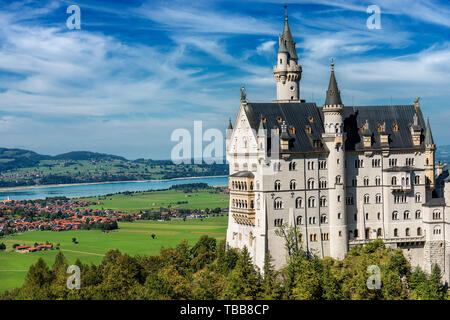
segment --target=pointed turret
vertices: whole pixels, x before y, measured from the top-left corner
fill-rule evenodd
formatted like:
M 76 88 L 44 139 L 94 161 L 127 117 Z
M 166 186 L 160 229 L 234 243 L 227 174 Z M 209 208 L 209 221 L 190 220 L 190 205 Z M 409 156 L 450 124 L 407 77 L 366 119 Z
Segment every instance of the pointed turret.
M 284 6 L 286 10 L 285 15 L 285 19 L 283 31 L 279 36 L 279 46 L 277 54 L 277 64 L 274 68 L 274 78 L 277 84 L 277 101 L 287 102 L 294 101 L 296 102 L 300 100 L 300 96 L 299 91 L 300 91 L 299 84 L 301 77 L 302 69 L 298 62 L 298 56 L 296 52 L 295 43 L 293 40 L 288 21 L 287 10 L 287 6 Z
M 229 118 L 229 120 L 228 129 L 232 130 L 233 129 L 231 121 L 231 118 Z
M 334 61 L 332 61 L 331 66 L 331 72 L 329 84 L 328 89 L 326 94 L 326 98 L 325 105 L 342 105 L 342 102 L 340 94 L 334 72 Z
M 266 136 L 266 131 L 263 119 L 263 117 L 261 114 L 260 121 L 260 122 L 258 130 L 258 136 L 262 137 Z
M 434 145 L 434 142 L 429 121 L 429 118 L 427 118 L 427 125 L 425 135 L 425 145 Z
M 298 60 L 298 58 L 295 47 L 295 43 L 293 40 L 288 21 L 287 6 L 285 6 L 285 22 L 283 31 L 282 36 L 282 43 L 284 43 L 290 55 L 290 58 L 294 60 Z

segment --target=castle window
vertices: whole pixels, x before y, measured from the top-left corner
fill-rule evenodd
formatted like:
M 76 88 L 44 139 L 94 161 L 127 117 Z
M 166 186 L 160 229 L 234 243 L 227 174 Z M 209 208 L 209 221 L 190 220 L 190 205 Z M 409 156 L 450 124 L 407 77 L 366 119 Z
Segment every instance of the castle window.
M 319 182 L 319 188 L 322 189 L 326 189 L 327 187 L 327 180 L 326 182 L 325 178 L 321 178 L 321 180 Z
M 376 199 L 376 203 L 378 204 L 382 203 L 382 198 L 381 194 L 377 194 L 375 198 Z
M 338 213 L 338 219 L 341 219 L 342 218 L 342 214 L 340 213 Z
M 302 216 L 298 216 L 297 219 L 297 225 L 301 225 L 302 223 Z
M 327 216 L 326 214 L 322 214 L 321 217 L 320 222 L 322 223 L 320 224 L 324 224 L 328 223 Z
M 291 180 L 290 183 L 290 190 L 295 190 L 296 188 L 296 181 L 295 180 Z
M 295 208 L 302 208 L 302 199 L 303 198 L 299 197 L 297 199 L 296 197 L 295 204 Z
M 274 209 L 279 210 L 279 209 L 283 209 L 283 203 L 281 199 L 282 198 L 276 198 L 274 201 Z
M 372 159 L 372 167 L 381 167 L 381 159 Z
M 376 186 L 380 186 L 381 184 L 381 179 L 378 175 L 375 179 L 375 184 Z
M 354 238 L 357 238 L 359 236 L 358 229 L 355 229 L 354 232 Z
M 320 206 L 322 207 L 326 207 L 327 205 L 327 201 L 326 196 L 322 196 L 320 199 Z
M 278 123 L 281 123 L 282 122 L 282 118 L 280 117 L 277 118 Z
M 397 177 L 393 176 L 395 177 L 392 177 L 391 182 L 392 186 L 396 186 L 397 184 Z
M 289 165 L 289 171 L 294 171 L 296 168 L 296 162 L 290 162 Z
M 306 132 L 307 134 L 311 134 L 312 131 L 311 126 L 307 125 L 309 126 L 306 126 Z
M 314 197 L 310 197 L 308 200 L 308 207 L 311 208 L 312 208 L 316 207 L 315 200 L 315 198 Z
M 441 227 L 439 226 L 435 226 L 433 229 L 433 233 L 434 235 L 438 235 L 441 234 Z
M 281 183 L 278 179 L 277 181 L 275 181 L 274 185 L 274 189 L 277 191 L 281 190 Z
M 398 212 L 396 211 L 395 210 L 392 214 L 392 220 L 398 220 Z
M 310 116 L 312 117 L 309 117 L 309 121 L 310 123 L 314 123 L 314 117 Z
M 364 186 L 369 186 L 369 178 L 368 177 L 364 177 Z
M 415 183 L 416 185 L 420 184 L 420 176 L 415 176 Z
M 417 236 L 422 236 L 422 230 L 419 226 L 417 229 Z
M 274 226 L 277 227 L 281 227 L 283 224 L 283 219 L 275 219 L 274 222 Z
M 379 211 L 377 214 L 377 219 L 380 220 L 381 220 L 381 214 Z
M 309 190 L 310 189 L 314 189 L 315 185 L 314 181 L 311 177 L 311 179 L 309 179 L 307 185 Z
M 370 196 L 367 194 L 365 194 L 364 197 L 364 204 L 366 204 L 370 203 Z
M 362 159 L 356 159 L 355 162 L 355 168 L 363 168 L 363 164 L 364 164 Z
M 377 230 L 377 237 L 381 237 L 382 235 L 382 230 L 383 229 L 379 228 Z
M 320 160 L 319 163 L 319 169 L 326 169 L 326 160 Z
M 436 210 L 434 211 L 433 212 L 433 220 L 437 220 L 441 219 L 441 215 L 440 211 Z
M 394 230 L 394 237 L 398 237 L 398 230 L 396 227 Z
M 421 219 L 421 211 L 419 210 L 418 209 L 415 213 L 415 218 L 417 219 Z
M 349 205 L 353 205 L 354 203 L 353 195 L 350 195 L 346 197 L 346 204 Z
M 393 127 L 393 131 L 396 132 L 398 132 L 399 128 L 397 123 L 395 123 Z
M 370 228 L 366 228 L 365 231 L 365 237 L 366 239 L 370 239 Z
M 411 229 L 407 228 L 405 230 L 405 236 L 410 236 L 410 230 Z
M 416 193 L 415 196 L 415 202 L 417 203 L 421 203 L 421 194 L 420 193 Z
M 369 220 L 369 213 L 366 213 L 365 216 L 366 221 Z
M 404 213 L 404 218 L 405 220 L 409 220 L 410 218 L 410 213 L 407 209 Z
M 336 184 L 341 184 L 342 183 L 341 180 L 341 176 L 339 175 L 337 176 L 336 177 Z
M 352 180 L 352 186 L 355 187 L 357 186 L 357 179 L 355 178 L 353 179 Z

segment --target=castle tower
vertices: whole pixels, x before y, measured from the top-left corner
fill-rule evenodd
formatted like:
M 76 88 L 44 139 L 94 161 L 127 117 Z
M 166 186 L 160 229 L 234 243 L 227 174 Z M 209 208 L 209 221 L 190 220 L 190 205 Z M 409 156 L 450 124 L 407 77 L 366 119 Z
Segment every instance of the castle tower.
M 277 101 L 282 102 L 299 102 L 300 97 L 299 90 L 300 92 L 299 84 L 301 77 L 302 70 L 301 65 L 298 65 L 298 57 L 296 52 L 295 43 L 293 40 L 288 21 L 287 9 L 286 8 L 285 21 L 283 33 L 279 37 L 279 47 L 277 55 L 277 65 L 274 66 L 274 78 L 276 82 L 277 96 Z
M 342 103 L 334 72 L 334 64 L 332 61 L 331 68 L 331 73 L 329 85 L 326 95 L 326 100 L 323 107 L 324 121 L 324 132 L 321 137 L 329 151 L 327 163 L 328 168 L 329 194 L 329 215 L 330 237 L 330 256 L 337 259 L 343 259 L 348 250 L 348 240 L 347 219 L 345 201 L 345 142 L 346 136 L 343 130 L 343 111 L 344 107 Z
M 433 139 L 430 126 L 429 119 L 427 119 L 427 125 L 425 135 L 425 155 L 424 153 L 425 159 L 425 170 L 426 184 L 428 191 L 433 191 L 435 184 L 435 160 L 434 153 L 435 155 L 436 146 Z

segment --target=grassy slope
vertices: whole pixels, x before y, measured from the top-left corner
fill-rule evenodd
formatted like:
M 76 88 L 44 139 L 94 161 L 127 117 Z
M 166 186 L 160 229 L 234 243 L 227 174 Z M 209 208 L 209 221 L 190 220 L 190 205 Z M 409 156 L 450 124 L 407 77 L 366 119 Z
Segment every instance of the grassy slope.
M 225 238 L 227 220 L 227 216 L 205 219 L 203 221 L 195 220 L 165 222 L 147 221 L 139 221 L 131 223 L 119 223 L 119 230 L 105 234 L 97 230 L 83 230 L 77 231 L 55 232 L 48 231 L 42 232 L 29 232 L 1 240 L 7 244 L 8 251 L 15 242 L 20 244 L 49 241 L 55 244 L 60 243 L 63 251 L 71 264 L 78 258 L 85 263 L 93 263 L 97 264 L 103 259 L 101 255 L 111 249 L 117 249 L 131 255 L 156 255 L 162 247 L 175 246 L 181 239 L 187 239 L 191 244 L 195 243 L 200 236 L 206 234 L 220 240 Z M 0 252 L 0 270 L 20 270 L 18 271 L 0 271 L 0 292 L 20 286 L 23 282 L 26 272 L 21 270 L 26 270 L 41 257 L 49 264 L 53 263 L 57 250 L 25 254 L 10 252 Z M 72 244 L 72 237 L 76 237 L 79 244 Z M 157 238 L 153 240 L 150 235 L 156 233 Z

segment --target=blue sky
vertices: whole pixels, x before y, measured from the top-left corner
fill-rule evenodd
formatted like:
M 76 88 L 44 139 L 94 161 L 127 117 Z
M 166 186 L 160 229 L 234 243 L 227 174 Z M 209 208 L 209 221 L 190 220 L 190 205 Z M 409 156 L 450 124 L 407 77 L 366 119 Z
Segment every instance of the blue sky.
M 226 128 L 229 117 L 235 118 L 239 105 L 241 85 L 245 85 L 249 102 L 269 102 L 275 98 L 275 84 L 272 73 L 278 38 L 284 23 L 284 3 L 288 4 L 289 20 L 303 72 L 300 88 L 301 98 L 322 105 L 328 83 L 330 58 L 334 56 L 336 73 L 344 104 L 352 105 L 412 104 L 415 97 L 420 96 L 423 115 L 429 116 L 435 141 L 439 145 L 449 144 L 450 102 L 450 7 L 448 1 L 390 0 L 356 1 L 301 0 L 297 1 L 113 1 L 0 1 L 0 126 L 1 146 L 25 148 L 46 154 L 55 154 L 75 150 L 87 150 L 121 155 L 131 159 L 140 158 L 168 159 L 174 143 L 169 140 L 173 129 L 184 128 L 193 131 L 194 120 L 203 120 L 203 128 Z M 74 3 L 81 8 L 81 30 L 68 30 L 66 8 Z M 373 3 L 381 8 L 381 30 L 368 30 L 366 8 Z

